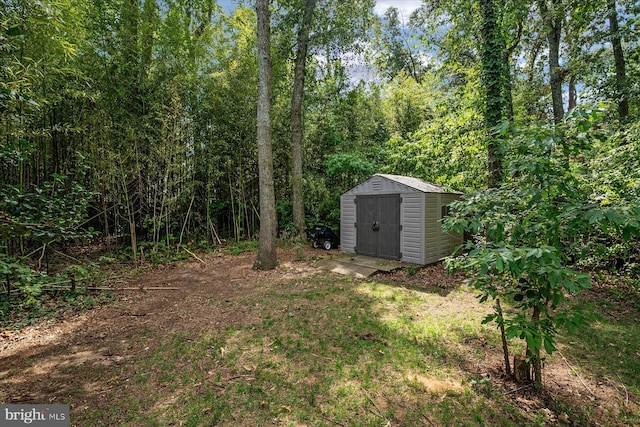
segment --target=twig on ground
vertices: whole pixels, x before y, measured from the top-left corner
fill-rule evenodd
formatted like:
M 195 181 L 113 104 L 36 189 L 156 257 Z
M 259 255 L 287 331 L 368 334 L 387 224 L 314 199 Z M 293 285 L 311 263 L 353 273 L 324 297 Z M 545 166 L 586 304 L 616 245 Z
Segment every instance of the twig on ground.
M 39 271 L 41 267 L 41 263 L 44 256 L 45 256 L 46 248 L 47 245 L 45 243 L 42 247 L 42 252 L 38 260 L 38 269 Z
M 514 389 L 504 393 L 505 396 L 511 394 L 515 393 L 522 390 L 529 388 L 533 386 L 533 384 L 528 384 L 515 389 Z
M 337 421 L 331 419 L 327 417 L 322 414 L 320 414 L 320 417 L 333 424 L 345 427 L 345 425 Z
M 621 379 L 620 375 L 617 372 L 616 374 L 620 380 L 620 384 L 623 388 L 625 392 L 626 397 L 625 400 L 625 407 L 628 407 L 629 403 L 629 395 L 627 390 Z
M 86 287 L 83 289 L 90 290 L 108 290 L 113 291 L 136 290 L 145 291 L 150 290 L 179 290 L 182 288 L 172 287 L 126 287 L 122 288 L 100 287 Z
M 42 286 L 47 287 L 53 287 L 68 288 L 68 286 L 58 286 L 64 284 L 71 283 L 71 280 L 65 280 L 61 281 L 48 283 L 43 283 Z
M 311 353 L 311 355 L 319 358 L 323 358 L 323 359 L 331 361 L 335 361 L 336 360 L 329 357 L 324 356 L 313 353 Z
M 193 256 L 196 259 L 201 262 L 201 263 L 206 265 L 206 262 L 204 261 L 192 252 L 190 251 L 186 248 L 184 248 L 186 252 Z
M 390 421 L 388 419 L 382 412 L 373 399 L 368 392 L 364 389 L 363 390 L 363 391 L 366 396 L 376 409 L 378 411 L 378 415 L 388 421 Z
M 22 258 L 28 258 L 30 257 L 37 252 L 38 252 L 47 244 L 44 244 L 44 245 L 35 249 L 31 252 L 23 256 Z
M 229 382 L 237 379 L 244 378 L 248 379 L 249 380 L 255 380 L 255 378 L 250 375 L 238 375 L 222 380 L 225 382 Z
M 434 426 L 433 422 L 430 419 L 427 415 L 423 414 L 422 415 L 424 419 L 426 419 L 429 424 L 429 425 Z
M 596 396 L 590 389 L 586 384 L 585 382 L 576 370 L 572 367 L 564 356 L 560 351 L 561 350 L 557 350 L 559 354 L 565 363 L 574 373 L 579 379 L 583 385 L 586 390 L 594 397 L 596 397 Z
M 84 262 L 73 257 L 60 251 L 54 249 L 54 253 L 55 252 L 76 262 L 79 264 L 83 264 Z

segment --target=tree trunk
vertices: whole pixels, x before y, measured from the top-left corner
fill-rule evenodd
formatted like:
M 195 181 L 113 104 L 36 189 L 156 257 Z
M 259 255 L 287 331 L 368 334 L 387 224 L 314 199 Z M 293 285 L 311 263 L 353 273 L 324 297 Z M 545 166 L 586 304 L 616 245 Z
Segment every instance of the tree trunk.
M 531 352 L 530 355 L 533 365 L 533 380 L 536 386 L 542 386 L 542 368 L 540 354 L 542 349 L 538 348 L 535 352 Z M 536 306 L 533 308 L 532 321 L 536 326 L 539 326 L 540 320 L 540 315 L 541 311 L 539 306 Z
M 504 98 L 504 66 L 503 59 L 504 41 L 501 37 L 498 25 L 497 7 L 493 0 L 481 0 L 480 5 L 482 16 L 482 81 L 485 93 L 485 105 L 484 118 L 487 135 L 488 187 L 496 187 L 502 180 L 502 157 L 499 151 L 499 143 L 494 130 L 502 121 L 505 103 Z
M 577 106 L 577 99 L 576 76 L 572 72 L 569 78 L 568 99 L 568 110 L 570 111 L 574 110 Z
M 500 299 L 496 299 L 496 312 L 498 315 L 500 320 L 499 324 L 503 349 L 503 354 L 505 362 L 505 371 L 508 377 L 512 377 L 513 375 L 510 364 L 509 355 L 508 345 L 505 331 L 503 314 L 500 302 Z
M 531 379 L 530 370 L 531 372 L 530 366 L 525 357 L 521 355 L 514 355 L 514 370 L 513 376 L 515 381 L 519 383 L 529 382 Z
M 292 164 L 292 199 L 293 219 L 296 238 L 300 239 L 304 236 L 305 222 L 304 199 L 303 193 L 302 154 L 302 141 L 303 137 L 302 120 L 302 109 L 306 71 L 306 62 L 308 47 L 309 33 L 315 7 L 316 0 L 306 0 L 303 21 L 299 29 L 297 44 L 297 52 L 295 60 L 294 80 L 291 107 Z
M 511 73 L 510 66 L 510 56 L 505 49 L 504 60 L 504 88 L 505 110 L 505 119 L 511 123 L 513 123 L 515 115 L 514 111 L 513 100 L 513 86 Z
M 618 104 L 618 116 L 622 122 L 629 114 L 627 81 L 626 76 L 626 68 L 621 38 L 619 30 L 618 17 L 615 0 L 608 0 L 607 3 L 608 14 L 615 65 L 616 77 L 616 96 Z
M 547 5 L 546 0 L 538 0 L 538 4 L 543 22 L 545 27 L 548 44 L 549 54 L 549 68 L 550 84 L 552 99 L 552 105 L 554 121 L 554 125 L 559 125 L 563 122 L 564 116 L 564 112 L 562 86 L 562 75 L 559 61 L 560 53 L 560 45 L 563 19 L 562 0 L 551 0 L 551 10 Z
M 512 124 L 515 116 L 514 112 L 513 99 L 513 85 L 511 71 L 511 58 L 513 53 L 520 43 L 523 31 L 524 25 L 521 21 L 518 24 L 518 30 L 516 39 L 512 45 L 507 48 L 506 43 L 503 38 L 503 59 L 504 87 L 503 87 L 505 103 L 505 118 Z
M 271 127 L 272 70 L 270 48 L 270 19 L 269 0 L 257 0 L 256 7 L 258 22 L 257 29 L 258 51 L 258 94 L 257 117 L 258 171 L 259 175 L 260 227 L 259 248 L 255 267 L 262 270 L 271 270 L 277 266 L 276 250 L 277 220 L 273 175 L 273 168 Z

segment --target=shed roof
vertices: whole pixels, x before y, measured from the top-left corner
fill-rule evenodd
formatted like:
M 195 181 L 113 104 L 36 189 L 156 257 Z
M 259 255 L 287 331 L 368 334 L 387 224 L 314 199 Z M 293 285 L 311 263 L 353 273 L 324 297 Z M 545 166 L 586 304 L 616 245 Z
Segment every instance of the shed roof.
M 397 175 L 383 174 L 376 174 L 373 176 L 379 176 L 399 183 L 425 193 L 445 193 L 464 194 L 457 191 L 450 191 L 444 187 L 433 184 L 418 178 Z
M 397 175 L 383 174 L 374 174 L 371 178 L 348 191 L 344 194 L 350 194 L 359 193 L 369 187 L 368 183 L 374 180 L 378 180 L 381 178 L 390 182 L 398 188 L 404 188 L 410 192 L 418 191 L 423 193 L 460 194 L 464 194 L 457 191 L 451 191 L 441 186 L 430 183 L 418 178 Z

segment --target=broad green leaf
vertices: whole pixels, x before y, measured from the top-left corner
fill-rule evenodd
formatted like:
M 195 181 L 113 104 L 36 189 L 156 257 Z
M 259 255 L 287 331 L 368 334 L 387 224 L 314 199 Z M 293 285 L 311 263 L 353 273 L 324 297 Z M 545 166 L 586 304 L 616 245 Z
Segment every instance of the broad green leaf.
M 11 26 L 7 31 L 7 35 L 10 36 L 17 36 L 21 34 L 22 32 L 21 26 L 16 24 L 16 25 Z
M 555 345 L 551 337 L 547 336 L 545 336 L 544 339 L 544 348 L 547 354 L 551 355 L 555 350 Z

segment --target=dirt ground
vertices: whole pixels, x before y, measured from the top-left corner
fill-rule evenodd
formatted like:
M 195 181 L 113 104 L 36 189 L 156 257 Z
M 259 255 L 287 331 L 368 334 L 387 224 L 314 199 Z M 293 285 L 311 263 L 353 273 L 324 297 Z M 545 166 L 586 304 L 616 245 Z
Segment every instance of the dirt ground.
M 152 350 L 156 343 L 138 339 L 144 332 L 146 336 L 165 336 L 172 333 L 201 334 L 213 329 L 252 323 L 252 310 L 241 303 L 243 296 L 260 294 L 266 291 L 257 284 L 264 280 L 295 280 L 317 272 L 310 260 L 323 255 L 324 251 L 305 248 L 306 260 L 300 260 L 300 252 L 289 249 L 278 250 L 280 265 L 275 271 L 265 272 L 252 270 L 255 254 L 233 256 L 221 253 L 187 263 L 159 267 L 131 283 L 119 286 L 179 288 L 176 290 L 130 291 L 117 292 L 115 302 L 85 312 L 63 315 L 54 322 L 50 321 L 18 330 L 0 330 L 0 403 L 71 403 L 72 415 L 101 404 L 106 392 L 121 387 L 123 396 L 135 390 L 135 385 L 117 375 L 118 368 L 137 355 Z M 514 384 L 501 380 L 501 353 L 496 349 L 486 349 L 488 363 L 480 369 L 503 389 L 505 394 L 524 410 L 535 410 L 545 406 L 544 400 L 556 397 L 571 401 L 574 405 L 595 407 L 603 411 L 618 411 L 623 405 L 633 412 L 639 411 L 637 405 L 621 384 L 613 381 L 591 382 L 573 373 L 564 359 L 557 357 L 544 368 L 548 381 L 546 397 L 540 397 L 529 388 L 518 390 Z M 461 281 L 463 276 L 448 277 L 442 266 L 431 266 L 414 272 L 406 269 L 379 275 L 379 279 L 389 283 L 427 292 L 444 292 Z M 74 371 L 77 366 L 96 366 L 91 376 L 78 376 Z M 549 422 L 563 422 L 563 414 L 550 414 Z M 478 366 L 469 366 L 462 369 L 477 375 Z M 451 310 L 463 309 L 452 305 Z

